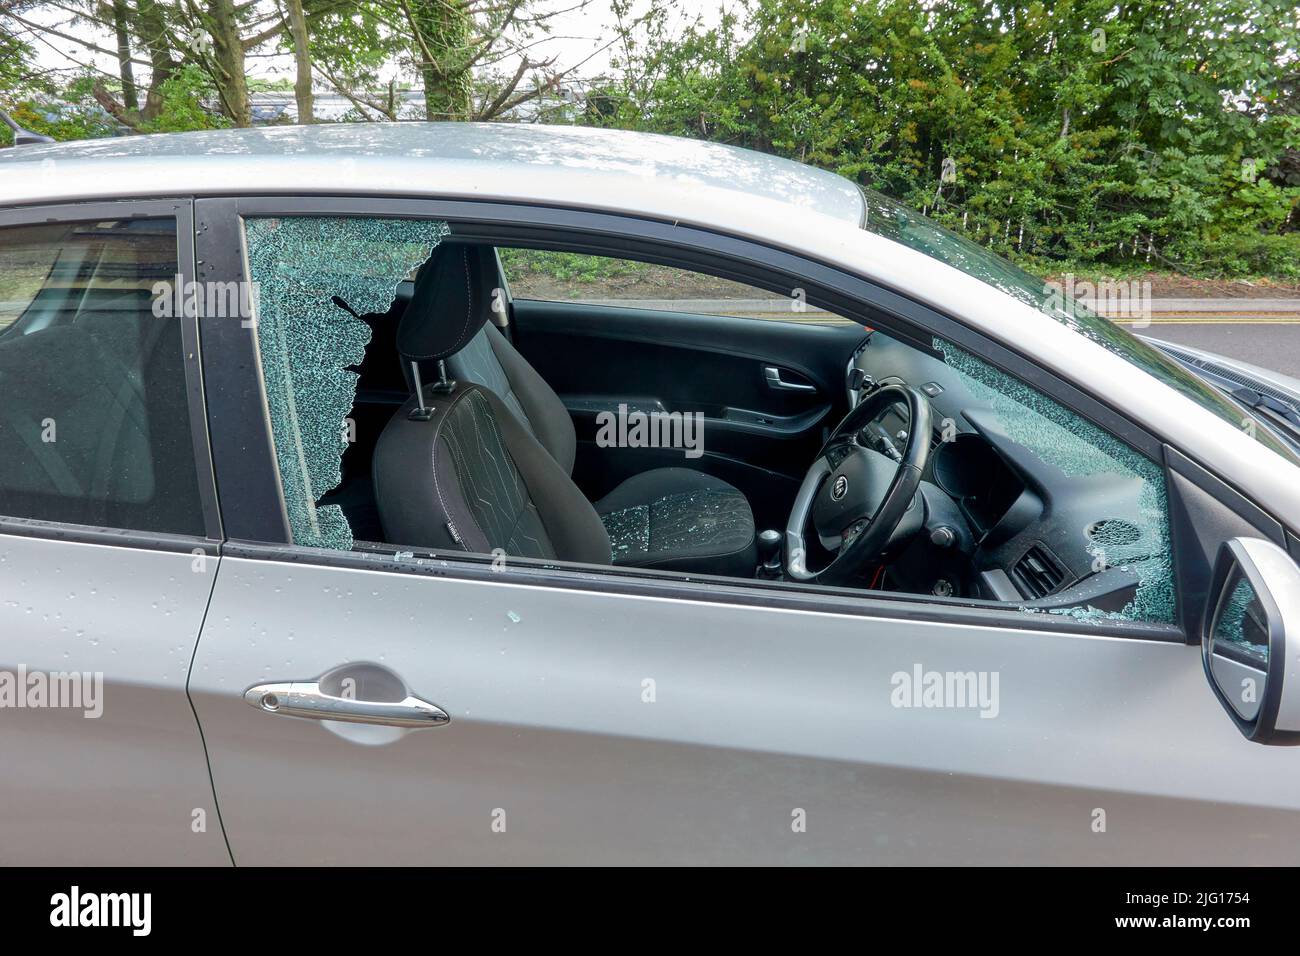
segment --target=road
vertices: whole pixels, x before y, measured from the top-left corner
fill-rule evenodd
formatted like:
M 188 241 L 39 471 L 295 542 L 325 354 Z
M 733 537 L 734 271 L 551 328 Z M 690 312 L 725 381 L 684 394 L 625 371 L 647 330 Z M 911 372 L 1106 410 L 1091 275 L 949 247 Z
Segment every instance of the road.
M 1132 329 L 1146 336 L 1211 351 L 1300 379 L 1300 313 L 1291 315 L 1199 314 L 1195 316 L 1154 316 L 1149 327 Z

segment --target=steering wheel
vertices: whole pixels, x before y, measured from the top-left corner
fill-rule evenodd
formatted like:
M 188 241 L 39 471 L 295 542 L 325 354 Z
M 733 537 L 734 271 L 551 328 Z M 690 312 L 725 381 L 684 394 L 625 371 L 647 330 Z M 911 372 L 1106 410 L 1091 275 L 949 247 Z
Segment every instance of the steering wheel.
M 837 426 L 807 473 L 797 495 L 786 530 L 785 570 L 790 579 L 840 585 L 856 580 L 870 565 L 877 564 L 892 541 L 917 531 L 923 520 L 923 507 L 916 493 L 931 449 L 931 416 L 928 401 L 918 390 L 904 385 L 887 385 L 865 396 Z M 863 445 L 858 436 L 891 407 L 901 404 L 907 407 L 909 425 L 903 449 L 898 449 L 887 434 L 879 433 L 885 453 Z M 820 544 L 835 555 L 820 572 L 807 569 L 804 533 L 810 519 Z

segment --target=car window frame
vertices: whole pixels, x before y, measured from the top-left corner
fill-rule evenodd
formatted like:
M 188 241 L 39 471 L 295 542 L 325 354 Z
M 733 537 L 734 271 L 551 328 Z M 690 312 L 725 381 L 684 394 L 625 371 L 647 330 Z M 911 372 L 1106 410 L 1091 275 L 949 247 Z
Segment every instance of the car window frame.
M 699 301 L 699 297 L 683 297 L 679 299 L 661 297 L 664 308 L 647 308 L 641 299 L 610 299 L 597 302 L 582 298 L 567 299 L 532 295 L 526 291 L 522 293 L 516 288 L 509 296 L 511 300 L 559 306 L 585 306 L 607 310 L 622 309 L 680 315 L 689 315 L 760 322 L 782 322 L 798 325 L 812 324 L 845 326 L 855 324 L 850 320 L 829 312 L 823 317 L 799 318 L 800 313 L 790 308 L 790 303 L 795 300 L 790 291 L 804 291 L 798 287 L 781 294 L 747 283 L 734 283 L 758 293 L 765 293 L 762 300 L 781 304 L 784 309 L 765 314 L 756 312 L 717 312 L 675 308 L 675 304 Z M 616 262 L 639 262 L 626 256 L 602 255 L 598 257 Z M 508 288 L 511 280 L 506 266 L 501 264 L 502 284 Z M 739 302 L 756 300 L 752 298 L 716 298 L 718 302 Z M 497 248 L 498 262 L 501 263 L 501 249 L 513 250 L 521 247 L 505 245 Z M 678 272 L 690 273 L 699 271 L 673 267 Z
M 456 237 L 491 244 L 634 258 L 709 273 L 764 289 L 797 278 L 810 303 L 928 350 L 935 335 L 972 352 L 1145 454 L 1167 474 L 1180 465 L 1171 446 L 1116 408 L 954 317 L 835 265 L 750 239 L 631 215 L 509 202 L 454 199 L 247 195 L 197 199 L 198 253 L 206 273 L 221 281 L 248 279 L 248 265 L 242 221 L 246 217 L 338 216 L 448 220 Z M 507 569 L 494 568 L 490 557 L 459 552 L 331 551 L 294 545 L 289 534 L 254 335 L 200 321 L 217 483 L 239 507 L 222 515 L 228 534 L 225 553 L 257 560 L 319 563 L 327 566 L 472 578 L 490 574 L 493 580 L 581 590 L 645 593 L 685 599 L 813 609 L 871 617 L 899 615 L 942 623 L 976 623 L 1027 631 L 1051 631 L 1191 644 L 1200 639 L 1189 631 L 1184 606 L 1182 561 L 1177 541 L 1172 541 L 1177 607 L 1175 623 L 1167 625 L 1109 619 L 1080 621 L 1066 615 L 1029 614 L 1007 605 L 784 582 L 715 578 L 703 583 L 679 572 L 584 565 L 511 557 Z M 1224 505 L 1248 519 L 1264 516 L 1281 534 L 1281 527 L 1254 504 L 1225 486 Z M 247 401 L 260 394 L 259 406 L 214 408 L 210 398 L 216 390 Z M 220 448 L 243 450 L 243 460 L 228 463 Z
M 79 542 L 219 556 L 223 533 L 207 428 L 197 315 L 181 315 L 175 319 L 181 323 L 181 340 L 188 422 L 204 532 L 200 534 L 158 532 L 131 528 L 101 527 L 0 514 L 0 533 Z M 196 279 L 193 204 L 191 197 L 44 203 L 0 209 L 0 229 L 21 226 L 137 219 L 175 219 L 178 273 L 185 284 Z

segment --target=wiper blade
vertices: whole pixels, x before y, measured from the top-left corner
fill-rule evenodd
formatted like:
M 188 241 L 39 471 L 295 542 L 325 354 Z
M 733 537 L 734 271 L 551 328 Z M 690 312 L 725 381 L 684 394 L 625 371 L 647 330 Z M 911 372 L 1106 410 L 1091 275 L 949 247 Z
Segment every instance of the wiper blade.
M 1232 397 L 1251 408 L 1263 410 L 1270 412 L 1284 420 L 1298 430 L 1300 430 L 1300 414 L 1294 406 L 1246 387 L 1242 387 L 1231 391 Z

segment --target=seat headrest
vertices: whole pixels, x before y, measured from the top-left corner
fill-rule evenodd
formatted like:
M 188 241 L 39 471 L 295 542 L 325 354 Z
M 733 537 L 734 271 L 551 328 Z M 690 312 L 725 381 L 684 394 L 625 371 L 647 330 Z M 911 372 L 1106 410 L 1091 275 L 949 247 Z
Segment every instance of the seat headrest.
M 446 240 L 439 245 L 417 273 L 412 297 L 399 323 L 396 342 L 399 353 L 407 360 L 436 360 L 445 358 L 461 350 L 478 332 L 489 318 L 494 291 L 500 286 L 497 264 L 493 247 Z

